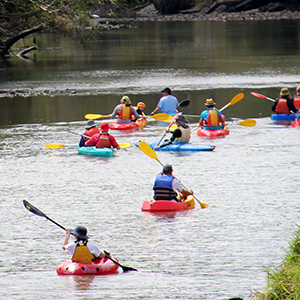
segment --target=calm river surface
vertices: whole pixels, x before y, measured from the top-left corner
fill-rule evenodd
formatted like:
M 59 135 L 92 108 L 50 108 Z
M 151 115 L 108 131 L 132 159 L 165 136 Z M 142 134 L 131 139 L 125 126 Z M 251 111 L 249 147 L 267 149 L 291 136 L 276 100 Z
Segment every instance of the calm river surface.
M 75 41 L 51 36 L 37 38 L 40 49 L 26 61 L 16 57 L 11 57 L 9 69 L 0 71 L 0 91 L 38 92 L 39 96 L 0 99 L 1 234 L 2 248 L 0 259 L 1 293 L 3 298 L 12 299 L 194 299 L 211 300 L 238 297 L 248 300 L 253 290 L 263 290 L 266 284 L 267 270 L 276 267 L 281 261 L 297 227 L 299 216 L 300 131 L 287 126 L 273 125 L 270 119 L 272 102 L 250 96 L 252 90 L 276 99 L 281 86 L 289 87 L 292 94 L 299 83 L 299 21 L 274 21 L 250 23 L 179 22 L 167 23 L 137 23 L 135 28 L 100 33 L 97 40 L 82 46 Z M 135 132 L 110 131 L 118 141 L 131 143 L 131 147 L 117 152 L 115 157 L 107 159 L 86 157 L 77 154 L 78 135 L 85 130 L 85 113 L 109 114 L 125 93 L 134 101 L 145 101 L 149 115 L 161 95 L 159 91 L 169 85 L 180 100 L 191 99 L 191 105 L 183 110 L 184 114 L 197 115 L 204 109 L 205 98 L 214 97 L 218 107 L 225 106 L 237 93 L 244 92 L 245 98 L 224 111 L 231 133 L 223 139 L 203 140 L 194 133 L 191 142 L 205 145 L 216 145 L 215 151 L 183 154 L 157 152 L 160 162 L 173 164 L 175 174 L 201 201 L 211 205 L 203 210 L 197 202 L 194 210 L 173 214 L 155 215 L 141 212 L 142 201 L 152 197 L 152 179 L 162 169 L 157 161 L 148 157 L 134 145 L 140 140 L 151 141 L 160 139 L 164 132 L 164 127 L 150 117 L 146 128 Z M 57 276 L 55 266 L 71 257 L 60 248 L 65 236 L 64 231 L 44 218 L 32 214 L 23 207 L 24 198 L 64 227 L 73 228 L 79 224 L 86 226 L 93 241 L 119 259 L 121 264 L 137 268 L 139 272 L 121 273 L 109 276 Z M 247 118 L 256 118 L 256 127 L 241 127 L 235 122 Z M 60 149 L 53 150 L 45 148 L 45 144 L 66 144 Z M 194 125 L 198 119 L 189 117 L 190 124 Z

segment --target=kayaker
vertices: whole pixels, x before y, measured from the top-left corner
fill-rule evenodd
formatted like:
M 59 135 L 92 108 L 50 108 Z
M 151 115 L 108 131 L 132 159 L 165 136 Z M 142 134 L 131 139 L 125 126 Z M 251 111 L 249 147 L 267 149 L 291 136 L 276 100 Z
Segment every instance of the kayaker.
M 118 105 L 117 105 L 114 110 L 110 117 L 113 118 L 115 118 L 118 114 L 118 118 L 117 122 L 120 123 L 130 123 L 133 115 L 136 119 L 140 119 L 142 116 L 138 114 L 131 104 L 132 104 L 130 98 L 127 96 L 123 96 L 120 101 L 122 103 Z
M 292 112 L 296 113 L 298 111 L 296 107 L 294 106 L 293 101 L 293 100 L 289 91 L 287 88 L 282 88 L 280 91 L 279 97 L 277 98 L 276 99 L 272 107 L 272 111 L 276 112 L 278 114 L 289 114 Z
M 296 87 L 296 94 L 293 98 L 293 103 L 296 108 L 298 108 L 298 113 L 300 109 L 300 85 Z
M 92 137 L 93 135 L 98 133 L 100 132 L 99 128 L 97 128 L 95 123 L 94 120 L 88 120 L 86 127 L 87 130 L 84 132 L 80 140 L 79 145 L 80 147 L 84 146 L 84 143 L 89 139 L 84 136 L 87 136 Z
M 136 111 L 138 114 L 139 115 L 143 117 L 145 117 L 144 110 L 146 107 L 146 106 L 144 102 L 138 102 L 135 109 L 136 109 Z M 134 117 L 132 119 L 133 123 L 134 122 L 138 119 Z
M 72 261 L 77 262 L 88 263 L 92 263 L 93 259 L 101 257 L 101 258 L 105 257 L 105 253 L 98 248 L 93 242 L 88 241 L 89 237 L 87 235 L 87 229 L 83 226 L 77 226 L 74 230 L 66 229 L 66 235 L 65 239 L 63 243 L 63 249 L 73 254 Z M 69 242 L 70 234 L 73 234 L 77 239 L 73 242 Z
M 176 120 L 176 125 L 177 123 L 178 128 L 174 130 L 171 138 L 169 139 L 171 140 L 166 140 L 163 144 L 159 146 L 155 146 L 154 149 L 158 149 L 164 147 L 173 143 L 174 141 L 174 144 L 181 143 L 187 143 L 190 141 L 191 133 L 190 127 L 187 124 L 185 117 L 181 115 L 179 115 Z M 168 132 L 170 132 L 169 129 Z
M 155 177 L 154 182 L 153 191 L 154 189 L 154 200 L 158 201 L 159 200 L 171 200 L 181 202 L 180 197 L 178 197 L 178 193 L 179 193 L 184 196 L 182 197 L 186 197 L 189 195 L 193 195 L 194 192 L 191 190 L 186 190 L 183 186 L 181 182 L 172 175 L 173 173 L 173 169 L 171 165 L 168 164 L 163 167 L 162 173 L 159 174 Z
M 216 108 L 215 109 L 215 104 L 214 99 L 210 98 L 205 100 L 207 101 L 203 104 L 207 106 L 207 109 L 202 112 L 200 116 L 199 124 L 198 126 L 208 130 L 214 130 L 223 129 L 226 124 L 224 120 L 220 111 Z
M 92 138 L 91 138 L 85 142 L 85 146 L 96 146 L 96 148 L 115 148 L 119 150 L 120 148 L 119 144 L 117 143 L 115 139 L 112 135 L 108 134 L 108 132 L 110 128 L 109 124 L 106 122 L 104 122 L 100 124 L 100 130 L 101 132 L 92 136 Z
M 161 92 L 163 96 L 160 99 L 158 103 L 156 108 L 151 112 L 151 115 L 158 113 L 166 113 L 171 115 L 176 113 L 179 106 L 179 103 L 176 97 L 172 95 L 172 92 L 170 88 L 168 87 L 164 89 Z

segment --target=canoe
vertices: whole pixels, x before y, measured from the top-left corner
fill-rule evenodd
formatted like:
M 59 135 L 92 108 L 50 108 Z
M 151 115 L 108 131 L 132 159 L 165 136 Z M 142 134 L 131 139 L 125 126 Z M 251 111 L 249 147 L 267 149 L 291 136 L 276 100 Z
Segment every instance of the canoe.
M 122 123 L 114 122 L 110 124 L 110 129 L 117 130 L 130 130 L 140 128 L 144 128 L 147 124 L 147 120 L 146 118 L 140 121 L 136 120 L 138 121 L 127 123 Z
M 272 114 L 271 116 L 271 120 L 275 123 L 280 123 L 284 122 L 289 123 L 296 121 L 295 120 L 300 118 L 300 113 L 295 113 L 297 114 Z
M 96 146 L 88 147 L 82 147 L 78 146 L 78 153 L 90 156 L 105 157 L 113 157 L 113 150 L 108 148 L 96 148 Z
M 109 259 L 105 258 L 101 258 L 100 260 L 95 261 L 95 263 L 90 263 L 72 262 L 71 260 L 62 262 L 57 268 L 56 270 L 59 275 L 104 275 L 117 273 L 118 265 Z
M 159 149 L 155 149 L 155 151 L 213 151 L 215 148 L 215 146 L 208 146 L 196 144 L 188 143 L 179 143 L 177 144 L 171 144 L 167 146 L 163 147 Z M 157 145 L 159 141 L 156 141 L 148 144 L 152 149 Z
M 208 138 L 213 138 L 222 137 L 229 134 L 229 130 L 227 126 L 226 126 L 222 129 L 212 130 L 204 129 L 200 127 L 198 128 L 197 133 L 198 136 Z
M 152 201 L 146 200 L 144 201 L 141 210 L 144 211 L 154 212 L 165 211 L 181 211 L 191 209 L 195 207 L 195 204 L 194 197 L 191 195 L 187 197 L 187 198 L 184 202 L 180 202 L 165 200 L 157 200 L 159 201 L 151 200 Z

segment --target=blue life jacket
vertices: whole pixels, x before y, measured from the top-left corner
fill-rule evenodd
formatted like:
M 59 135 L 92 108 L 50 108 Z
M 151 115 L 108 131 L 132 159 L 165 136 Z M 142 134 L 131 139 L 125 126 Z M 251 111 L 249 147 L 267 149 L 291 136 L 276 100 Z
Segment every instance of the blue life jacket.
M 154 189 L 154 200 L 176 200 L 177 194 L 173 189 L 172 186 L 172 182 L 175 176 L 163 174 L 160 174 L 156 176 L 153 189 Z

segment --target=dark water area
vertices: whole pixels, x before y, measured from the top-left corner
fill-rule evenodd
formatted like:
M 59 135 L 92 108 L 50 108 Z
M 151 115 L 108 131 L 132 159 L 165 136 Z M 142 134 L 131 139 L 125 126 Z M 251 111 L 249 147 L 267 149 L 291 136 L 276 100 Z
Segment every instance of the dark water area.
M 275 99 L 281 87 L 289 87 L 291 94 L 299 83 L 299 21 L 287 21 L 261 22 L 184 22 L 136 23 L 134 28 L 103 32 L 94 40 L 81 44 L 76 40 L 50 35 L 37 36 L 38 51 L 29 54 L 27 61 L 15 56 L 9 60 L 9 68 L 0 72 L 0 96 L 6 93 L 22 94 L 27 97 L 0 97 L 0 167 L 1 173 L 0 196 L 2 229 L 0 235 L 3 245 L 0 257 L 0 272 L 3 298 L 13 299 L 178 299 L 227 300 L 232 297 L 250 298 L 253 291 L 265 289 L 267 278 L 267 270 L 275 268 L 282 260 L 299 221 L 299 201 L 298 188 L 300 131 L 290 126 L 272 124 L 270 118 L 272 102 L 249 94 L 254 91 Z M 242 91 L 245 98 L 224 110 L 231 134 L 223 138 L 208 141 L 192 134 L 191 143 L 217 146 L 213 152 L 183 153 L 156 152 L 161 162 L 173 164 L 175 174 L 203 202 L 210 206 L 202 210 L 197 202 L 195 209 L 180 213 L 156 215 L 141 212 L 142 201 L 152 198 L 153 177 L 161 171 L 161 165 L 134 146 L 140 139 L 149 142 L 162 138 L 165 128 L 151 117 L 144 129 L 131 132 L 110 131 L 119 143 L 128 142 L 132 147 L 117 151 L 114 157 L 106 159 L 77 155 L 77 144 L 86 124 L 84 115 L 88 113 L 110 114 L 123 95 L 129 95 L 134 105 L 141 100 L 146 103 L 146 115 L 152 111 L 166 86 L 170 87 L 179 100 L 191 99 L 190 106 L 181 109 L 186 115 L 199 115 L 204 108 L 205 98 L 213 97 L 219 109 Z M 63 226 L 73 228 L 80 224 L 86 226 L 93 241 L 119 259 L 122 264 L 136 268 L 139 272 L 121 273 L 110 276 L 57 276 L 56 266 L 71 257 L 60 248 L 65 236 L 62 230 L 44 218 L 33 215 L 23 207 L 24 198 Z M 253 127 L 239 126 L 236 121 L 253 117 L 258 123 Z M 24 45 L 31 45 L 28 39 L 16 46 L 13 53 L 18 53 Z M 47 149 L 45 144 L 65 144 L 61 149 Z M 198 117 L 188 117 L 191 126 L 197 125 Z M 97 127 L 101 120 L 96 120 Z

